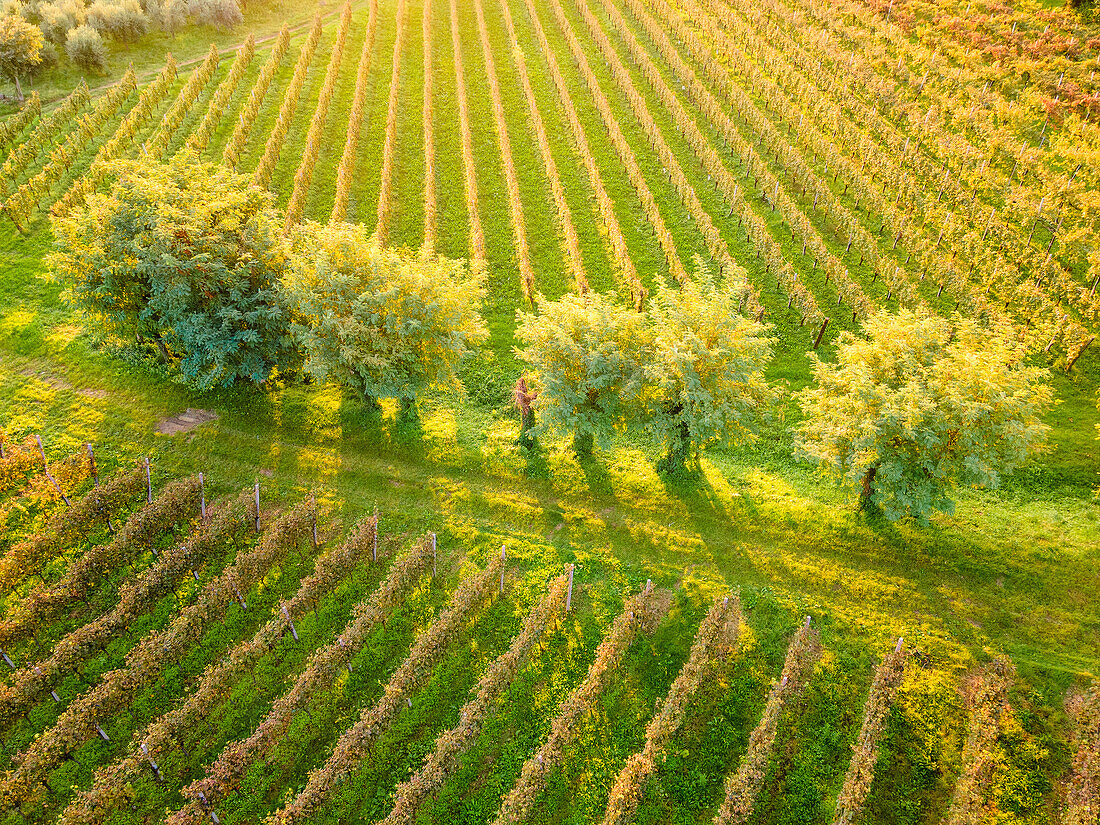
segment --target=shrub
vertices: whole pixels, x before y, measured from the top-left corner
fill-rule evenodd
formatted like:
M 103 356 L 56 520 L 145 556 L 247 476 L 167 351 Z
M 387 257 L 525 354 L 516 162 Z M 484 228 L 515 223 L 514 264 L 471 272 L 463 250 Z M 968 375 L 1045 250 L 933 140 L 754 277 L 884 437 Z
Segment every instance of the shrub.
M 66 54 L 75 65 L 87 71 L 102 72 L 106 70 L 106 49 L 101 35 L 96 29 L 85 23 L 69 31 L 65 44 Z
M 535 432 L 566 432 L 574 434 L 574 445 L 581 454 L 587 453 L 593 440 L 606 444 L 614 430 L 636 414 L 645 385 L 645 365 L 651 349 L 652 336 L 644 316 L 618 303 L 613 296 L 590 293 L 584 296 L 566 295 L 556 302 L 537 296 L 537 314 L 518 313 L 519 324 L 515 336 L 526 345 L 516 353 L 536 373 L 539 395 L 534 405 L 540 419 Z
M 148 7 L 151 22 L 161 28 L 165 33 L 174 38 L 175 34 L 187 23 L 188 5 L 186 0 L 159 0 L 159 2 L 151 2 Z
M 713 442 L 744 442 L 753 440 L 759 414 L 771 405 L 776 393 L 764 378 L 764 371 L 771 359 L 774 339 L 765 336 L 767 325 L 743 317 L 738 311 L 743 292 L 737 285 L 718 286 L 711 272 L 697 260 L 697 275 L 675 288 L 661 283 L 648 306 L 654 329 L 654 347 L 648 370 L 657 396 L 650 427 L 666 444 L 666 453 L 660 463 L 660 470 L 674 473 L 697 461 L 699 449 Z
M 40 62 L 30 70 L 30 75 L 33 79 L 40 76 L 45 72 L 57 66 L 60 60 L 60 56 L 56 46 L 51 42 L 47 41 L 43 45 L 40 52 Z

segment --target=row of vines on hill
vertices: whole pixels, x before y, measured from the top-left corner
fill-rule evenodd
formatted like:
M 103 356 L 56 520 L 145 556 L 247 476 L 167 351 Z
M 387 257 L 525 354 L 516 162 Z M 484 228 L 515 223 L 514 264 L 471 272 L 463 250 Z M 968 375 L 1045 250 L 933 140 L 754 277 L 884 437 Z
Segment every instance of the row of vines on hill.
M 54 555 L 76 548 L 60 578 L 15 597 L 14 610 L 0 625 L 0 642 L 11 645 L 95 589 L 108 575 L 153 549 L 148 568 L 127 574 L 115 607 L 60 640 L 46 660 L 15 672 L 0 694 L 0 718 L 9 725 L 15 714 L 48 697 L 59 676 L 122 635 L 161 597 L 228 546 L 236 549 L 220 572 L 211 569 L 164 627 L 143 633 L 117 665 L 65 704 L 53 693 L 60 714 L 24 748 L 0 782 L 4 802 L 31 815 L 51 792 L 50 779 L 68 752 L 93 738 L 107 739 L 112 717 L 129 716 L 136 695 L 165 679 L 166 671 L 202 644 L 208 628 L 235 602 L 246 612 L 261 581 L 300 547 L 313 549 L 310 570 L 237 641 L 216 641 L 195 680 L 169 710 L 120 728 L 129 741 L 107 758 L 64 808 L 60 823 L 94 823 L 127 804 L 130 785 L 150 771 L 165 788 L 185 782 L 199 766 L 178 757 L 185 740 L 255 672 L 282 638 L 300 641 L 297 627 L 358 570 L 378 566 L 378 514 L 359 520 L 343 542 L 328 547 L 314 499 L 261 517 L 254 487 L 207 507 L 201 477 L 169 482 L 154 496 L 144 463 L 106 481 L 58 512 L 50 530 L 35 535 L 52 537 Z M 228 813 L 247 773 L 270 759 L 298 717 L 325 703 L 369 641 L 436 566 L 436 537 L 429 533 L 396 557 L 383 581 L 352 610 L 349 623 L 293 669 L 289 689 L 276 697 L 245 738 L 226 743 L 201 776 L 182 789 L 186 804 L 168 815 L 170 825 L 196 825 Z M 303 822 L 336 801 L 336 787 L 355 773 L 450 652 L 458 652 L 465 629 L 506 582 L 504 549 L 479 572 L 466 577 L 434 620 L 422 631 L 381 690 L 327 751 L 301 791 L 273 814 L 273 822 Z M 451 727 L 438 734 L 417 769 L 397 786 L 386 825 L 415 822 L 426 801 L 445 787 L 498 712 L 516 679 L 566 614 L 573 596 L 573 569 L 569 566 L 528 609 L 519 631 L 485 669 Z M 715 599 L 701 621 L 686 660 L 649 720 L 640 750 L 625 761 L 608 794 L 603 822 L 633 822 L 648 783 L 659 772 L 700 693 L 721 687 L 737 650 L 743 620 L 738 596 Z M 527 822 L 641 633 L 653 633 L 670 609 L 671 593 L 647 584 L 611 623 L 584 677 L 552 715 L 545 738 L 520 768 L 514 786 L 503 794 L 495 822 Z M 785 709 L 807 685 L 823 652 L 817 633 L 806 620 L 790 643 L 782 671 L 765 698 L 763 710 L 734 771 L 727 777 L 716 823 L 748 822 L 757 808 Z M 1002 737 L 1014 714 L 1009 694 L 1016 676 L 1008 660 L 998 659 L 968 677 L 964 697 L 969 716 L 960 769 L 946 821 L 967 822 L 986 805 Z M 876 668 L 835 810 L 834 825 L 852 825 L 867 806 L 889 711 L 905 676 L 909 653 L 900 640 Z M 1079 825 L 1091 821 L 1100 784 L 1096 690 L 1073 696 L 1067 705 L 1077 725 L 1076 753 L 1066 782 L 1064 821 Z M 130 512 L 101 543 L 83 543 L 88 522 Z M 19 460 L 29 446 L 2 442 L 4 462 Z M 181 544 L 175 534 L 191 530 Z

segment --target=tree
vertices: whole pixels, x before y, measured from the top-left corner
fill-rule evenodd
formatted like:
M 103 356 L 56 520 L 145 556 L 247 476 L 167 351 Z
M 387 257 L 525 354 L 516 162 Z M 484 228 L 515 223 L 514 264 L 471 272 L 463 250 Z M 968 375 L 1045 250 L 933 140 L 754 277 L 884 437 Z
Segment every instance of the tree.
M 10 13 L 0 16 L 0 74 L 13 80 L 19 102 L 25 101 L 19 78 L 33 70 L 41 60 L 41 52 L 44 40 L 41 30 L 19 15 Z
M 865 323 L 866 338 L 843 332 L 838 339 L 837 364 L 826 364 L 812 354 L 815 383 L 797 395 L 806 419 L 797 427 L 796 455 L 814 462 L 858 492 L 862 506 L 874 505 L 892 522 L 909 515 L 925 525 L 932 511 L 954 512 L 951 490 L 959 484 L 996 487 L 1001 477 L 1041 450 L 1048 428 L 1039 418 L 1052 402 L 1051 389 L 1041 381 L 1047 370 L 1023 365 L 1024 348 L 1003 329 L 986 329 L 958 315 L 950 320 L 904 310 L 896 315 L 880 312 Z
M 304 354 L 304 369 L 318 381 L 332 380 L 354 391 L 370 404 L 381 398 L 399 398 L 404 411 L 411 411 L 417 395 L 432 384 L 457 384 L 456 369 L 465 356 L 488 335 L 478 309 L 485 292 L 478 276 L 467 272 L 464 261 L 422 257 L 407 250 L 380 249 L 373 245 L 364 228 L 358 225 L 308 223 L 296 228 L 285 292 L 294 317 L 293 329 Z
M 123 338 L 152 341 L 177 378 L 200 390 L 230 385 L 240 380 L 262 383 L 293 363 L 294 350 L 281 293 L 281 280 L 286 262 L 286 246 L 280 230 L 283 218 L 273 205 L 274 196 L 219 165 L 199 161 L 193 153 L 184 150 L 169 164 L 132 161 L 115 164 L 119 175 L 108 194 L 91 194 L 85 206 L 53 222 L 60 249 L 49 261 L 56 277 L 68 285 L 70 301 L 96 319 L 106 332 Z
M 86 19 L 86 13 L 84 7 L 73 0 L 62 0 L 62 2 L 48 3 L 41 4 L 38 8 L 39 19 L 39 25 L 46 39 L 59 45 L 64 45 L 68 34 L 71 30 L 84 23 Z
M 187 16 L 187 5 L 186 0 L 162 0 L 151 14 L 165 33 L 174 40 L 176 33 L 186 24 Z
M 774 339 L 766 336 L 767 325 L 745 318 L 737 312 L 742 291 L 734 284 L 719 286 L 710 271 L 697 260 L 697 275 L 677 288 L 661 283 L 649 304 L 654 340 L 652 356 L 647 359 L 648 379 L 654 386 L 650 427 L 667 446 L 658 468 L 664 472 L 677 473 L 697 462 L 700 449 L 713 442 L 743 443 L 755 439 L 755 425 L 775 400 L 776 390 L 764 378 L 764 371 L 770 361 Z
M 98 0 L 87 7 L 87 22 L 103 35 L 107 35 L 121 41 L 130 42 L 138 39 L 148 31 L 149 21 L 137 0 Z
M 516 353 L 535 373 L 539 394 L 533 405 L 539 416 L 536 432 L 573 433 L 575 450 L 582 455 L 590 453 L 593 441 L 606 444 L 614 430 L 638 411 L 645 385 L 644 364 L 651 345 L 651 336 L 644 316 L 622 305 L 611 295 L 589 293 L 583 296 L 566 295 L 557 301 L 548 301 L 541 295 L 536 297 L 537 315 L 519 311 L 516 337 L 527 346 Z
M 220 30 L 228 30 L 243 22 L 243 16 L 236 0 L 190 0 L 189 7 L 190 12 L 197 22 L 215 27 Z
M 106 67 L 106 49 L 101 35 L 96 29 L 85 23 L 69 31 L 66 38 L 65 49 L 70 60 L 79 67 L 89 71 L 103 72 Z

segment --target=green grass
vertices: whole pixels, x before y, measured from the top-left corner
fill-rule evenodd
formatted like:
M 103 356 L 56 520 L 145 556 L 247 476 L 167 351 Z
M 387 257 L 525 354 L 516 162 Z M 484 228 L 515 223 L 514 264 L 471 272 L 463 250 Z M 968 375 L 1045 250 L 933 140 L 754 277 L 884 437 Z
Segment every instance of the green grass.
M 489 256 L 486 349 L 462 370 L 466 389 L 422 398 L 419 425 L 398 425 L 392 404 L 378 416 L 333 388 L 302 384 L 195 394 L 130 352 L 105 345 L 65 304 L 44 263 L 53 241 L 43 218 L 24 236 L 0 234 L 0 422 L 11 435 L 40 432 L 53 458 L 93 441 L 104 473 L 148 453 L 156 482 L 203 470 L 211 498 L 259 480 L 267 503 L 285 503 L 320 489 L 345 527 L 378 505 L 391 552 L 425 530 L 440 535 L 441 577 L 418 590 L 354 660 L 354 671 L 316 699 L 311 718 L 298 718 L 270 765 L 252 766 L 241 792 L 220 808 L 223 822 L 254 821 L 283 804 L 382 686 L 466 571 L 508 545 L 509 587 L 467 626 L 413 703 L 332 799 L 331 820 L 379 819 L 440 732 L 450 727 L 484 667 L 506 648 L 529 606 L 567 561 L 577 563 L 577 610 L 536 650 L 448 784 L 424 806 L 420 821 L 484 823 L 491 818 L 570 690 L 582 680 L 600 639 L 628 595 L 649 579 L 676 592 L 672 611 L 653 636 L 638 639 L 536 807 L 537 823 L 581 823 L 600 818 L 612 782 L 684 661 L 709 599 L 738 588 L 747 612 L 741 650 L 701 691 L 641 807 L 639 823 L 709 822 L 757 720 L 793 629 L 810 614 L 827 652 L 805 695 L 784 710 L 756 822 L 828 822 L 876 662 L 899 635 L 918 653 L 889 721 L 867 821 L 928 824 L 940 820 L 960 768 L 967 714 L 956 689 L 965 671 L 999 653 L 1010 655 L 1021 673 L 990 791 L 1010 823 L 1052 823 L 1060 780 L 1071 758 L 1063 696 L 1100 673 L 1095 548 L 1100 541 L 1097 350 L 1089 349 L 1071 374 L 1051 373 L 1058 404 L 1048 415 L 1051 449 L 993 491 L 960 490 L 956 514 L 934 518 L 930 528 L 882 523 L 858 513 L 842 491 L 790 456 L 798 408 L 785 396 L 781 416 L 753 445 L 710 449 L 696 479 L 667 480 L 653 470 L 659 448 L 642 433 L 624 434 L 607 450 L 579 463 L 562 441 L 523 452 L 508 393 L 521 368 L 510 350 L 522 293 L 474 6 L 462 1 L 459 16 L 478 184 Z M 382 572 L 360 569 L 300 627 L 301 647 L 284 640 L 211 716 L 215 721 L 162 763 L 180 781 L 169 788 L 144 775 L 133 785 L 141 804 L 111 822 L 155 821 L 228 742 L 249 734 L 313 649 L 331 640 Z M 569 288 L 550 192 L 497 1 L 484 5 L 540 291 L 554 298 Z M 766 273 L 657 97 L 610 29 L 611 38 L 689 181 L 762 295 L 779 342 L 769 375 L 793 391 L 807 384 L 811 335 Z M 590 189 L 523 2 L 509 4 L 594 289 L 615 288 Z M 203 667 L 253 630 L 254 616 L 237 615 L 107 726 L 113 743 L 86 742 L 50 778 L 59 798 L 124 751 L 129 735 L 188 691 Z M 550 9 L 536 4 L 642 278 L 651 289 L 668 268 Z M 423 240 L 422 4 L 410 2 L 399 89 L 392 241 L 417 248 Z M 469 222 L 464 201 L 448 5 L 432 0 L 433 71 L 440 252 L 465 256 Z M 348 219 L 374 226 L 395 29 L 396 0 L 382 0 Z M 596 48 L 573 1 L 563 3 L 686 263 L 703 248 L 701 239 Z M 306 209 L 308 218 L 327 219 L 366 25 L 366 4 L 358 4 Z M 288 199 L 331 50 L 336 18 L 329 17 L 271 186 L 283 204 Z M 178 601 L 171 596 L 58 689 L 65 703 L 122 658 L 144 632 L 172 620 Z M 256 167 L 306 32 L 294 36 L 242 155 L 241 172 Z M 765 204 L 754 205 L 827 314 L 837 295 Z M 126 571 L 115 571 L 83 608 L 41 630 L 44 646 L 111 604 Z M 218 158 L 270 46 L 261 43 L 205 154 Z M 4 763 L 60 712 L 47 699 L 3 738 Z M 220 418 L 190 434 L 154 436 L 155 423 L 188 407 L 213 408 Z M 315 7 L 250 9 L 258 35 L 313 14 Z M 174 148 L 196 127 L 231 60 L 227 58 L 182 125 Z M 152 37 L 132 47 L 140 71 L 163 66 L 163 43 Z M 752 183 L 720 139 L 699 123 L 746 192 Z M 847 255 L 854 278 L 880 303 L 886 288 Z M 303 570 L 288 564 L 267 597 L 292 593 Z M 819 353 L 828 360 L 838 330 L 857 329 L 841 309 Z M 178 38 L 178 56 L 202 55 L 198 31 Z M 834 226 L 818 223 L 833 254 L 844 252 Z M 72 82 L 60 71 L 40 87 L 44 97 Z M 147 138 L 181 82 L 136 139 Z M 637 25 L 633 31 L 660 67 L 661 58 Z M 22 660 L 35 654 L 26 639 L 12 650 Z M 79 546 L 45 572 L 56 577 Z

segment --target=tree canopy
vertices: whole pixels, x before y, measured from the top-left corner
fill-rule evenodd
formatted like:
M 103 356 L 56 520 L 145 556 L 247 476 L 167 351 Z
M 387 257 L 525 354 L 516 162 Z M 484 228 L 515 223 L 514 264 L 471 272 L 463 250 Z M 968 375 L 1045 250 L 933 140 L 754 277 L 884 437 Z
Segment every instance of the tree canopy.
M 652 336 L 645 317 L 617 302 L 614 296 L 591 293 L 583 296 L 566 295 L 556 302 L 537 295 L 537 313 L 520 312 L 516 337 L 526 345 L 517 351 L 518 356 L 536 372 L 539 395 L 534 405 L 540 418 L 535 432 L 573 433 L 580 453 L 586 452 L 593 440 L 605 445 L 615 429 L 633 416 L 637 416 L 645 387 L 645 360 L 652 346 Z
M 697 460 L 699 450 L 713 442 L 740 443 L 753 440 L 760 415 L 769 409 L 775 398 L 775 389 L 765 380 L 764 371 L 772 358 L 774 339 L 766 336 L 766 325 L 738 314 L 741 290 L 717 283 L 710 271 L 699 263 L 696 277 L 676 287 L 660 284 L 648 307 L 654 333 L 652 357 L 647 359 L 647 371 L 655 389 L 650 426 L 668 446 L 661 468 L 674 472 Z
M 478 309 L 485 292 L 478 275 L 467 271 L 464 261 L 422 256 L 407 250 L 378 249 L 361 225 L 307 223 L 298 229 L 293 240 L 292 261 L 285 284 L 288 303 L 293 313 L 293 328 L 304 355 L 304 369 L 318 381 L 333 380 L 357 392 L 365 401 L 396 397 L 407 407 L 421 391 L 433 384 L 457 384 L 456 369 L 464 357 L 488 335 Z
M 12 13 L 2 13 L 0 17 L 0 74 L 9 78 L 15 84 L 18 98 L 22 102 L 23 96 L 20 79 L 41 63 L 44 38 L 39 27 L 29 22 L 20 15 Z
M 797 395 L 806 419 L 797 427 L 796 453 L 815 463 L 859 493 L 864 504 L 874 504 L 890 521 L 910 516 L 925 524 L 933 511 L 953 512 L 952 489 L 958 485 L 997 486 L 1001 477 L 1041 450 L 1048 428 L 1039 418 L 1052 402 L 1052 391 L 1042 380 L 1046 370 L 1023 365 L 1024 348 L 1002 330 L 981 328 L 976 322 L 957 316 L 950 320 L 902 310 L 899 314 L 879 313 L 865 322 L 865 338 L 845 332 L 838 338 L 836 364 L 827 364 L 811 354 L 816 382 Z
M 527 345 L 517 353 L 530 367 L 541 393 L 535 404 L 541 420 L 538 429 L 573 432 L 579 446 L 594 436 L 602 441 L 631 422 L 644 423 L 667 445 L 661 468 L 674 473 L 696 460 L 700 449 L 713 442 L 752 440 L 755 420 L 774 400 L 774 390 L 763 375 L 772 354 L 772 339 L 765 336 L 766 326 L 738 314 L 739 290 L 718 284 L 701 262 L 695 277 L 676 287 L 660 284 L 643 314 L 623 305 L 612 295 L 568 295 L 557 301 L 537 300 L 538 314 L 521 313 L 517 337 Z
M 54 221 L 59 250 L 50 260 L 55 275 L 67 285 L 71 302 L 97 319 L 106 332 L 127 339 L 154 341 L 163 359 L 181 380 L 199 389 L 227 386 L 242 379 L 260 383 L 293 361 L 294 352 L 279 287 L 288 254 L 280 230 L 282 219 L 273 205 L 273 195 L 250 184 L 249 179 L 183 151 L 169 165 L 138 161 L 116 164 L 118 176 L 107 193 L 90 195 L 85 205 Z

